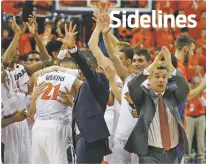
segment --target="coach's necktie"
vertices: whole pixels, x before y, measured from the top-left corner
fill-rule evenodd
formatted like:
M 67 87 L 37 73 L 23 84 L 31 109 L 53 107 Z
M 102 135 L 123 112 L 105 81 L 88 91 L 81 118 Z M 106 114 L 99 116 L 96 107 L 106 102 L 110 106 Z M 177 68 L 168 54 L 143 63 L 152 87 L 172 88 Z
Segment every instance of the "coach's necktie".
M 162 140 L 163 149 L 164 147 L 167 151 L 168 150 L 172 147 L 171 146 L 170 131 L 169 130 L 168 117 L 165 105 L 163 101 L 163 98 L 161 94 L 156 95 L 158 96 L 158 106 L 159 114 L 160 124 L 160 128 Z

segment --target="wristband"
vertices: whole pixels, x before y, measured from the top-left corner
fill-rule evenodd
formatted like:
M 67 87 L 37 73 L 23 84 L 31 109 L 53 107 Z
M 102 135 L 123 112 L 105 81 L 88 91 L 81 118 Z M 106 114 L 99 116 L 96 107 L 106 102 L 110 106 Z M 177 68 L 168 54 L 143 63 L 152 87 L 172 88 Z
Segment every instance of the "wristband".
M 71 49 L 67 48 L 69 49 L 67 49 L 70 54 L 72 53 L 76 53 L 77 51 L 77 46 L 75 45 L 76 46 Z

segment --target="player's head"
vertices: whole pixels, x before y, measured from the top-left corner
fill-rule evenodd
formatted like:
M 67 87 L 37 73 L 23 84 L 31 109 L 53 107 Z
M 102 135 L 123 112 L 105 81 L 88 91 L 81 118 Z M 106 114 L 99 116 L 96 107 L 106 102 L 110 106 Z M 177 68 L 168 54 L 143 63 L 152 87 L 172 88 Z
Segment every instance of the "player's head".
M 56 60 L 58 54 L 61 48 L 62 44 L 60 41 L 54 40 L 49 41 L 46 45 L 46 48 L 49 54 L 52 58 L 54 60 Z
M 123 65 L 124 66 L 128 68 L 130 72 L 133 72 L 132 64 L 133 54 L 134 56 L 134 51 L 130 44 L 126 42 L 119 42 L 116 46 L 115 48 L 117 52 L 117 54 L 119 57 Z
M 115 47 L 117 50 L 121 50 L 119 49 L 126 48 L 131 47 L 131 46 L 128 42 L 122 41 L 121 41 L 117 43 Z
M 40 61 L 40 55 L 39 57 L 40 53 L 38 51 L 34 50 L 30 51 L 26 54 L 26 64 L 29 65 L 36 63 Z
M 191 36 L 183 34 L 181 34 L 176 38 L 175 42 L 175 46 L 176 52 L 181 53 L 179 54 L 184 55 L 184 64 L 187 64 L 189 62 L 190 58 L 193 54 L 193 52 L 195 48 L 195 41 Z
M 135 73 L 139 72 L 143 70 L 147 67 L 148 67 L 149 64 L 151 64 L 151 52 L 146 49 L 140 48 L 142 49 L 138 48 L 135 48 L 134 51 L 134 55 L 132 61 L 132 65 L 134 69 Z
M 76 62 L 71 58 L 65 57 L 64 59 L 60 61 L 60 65 L 59 66 L 66 68 L 76 69 L 77 67 Z

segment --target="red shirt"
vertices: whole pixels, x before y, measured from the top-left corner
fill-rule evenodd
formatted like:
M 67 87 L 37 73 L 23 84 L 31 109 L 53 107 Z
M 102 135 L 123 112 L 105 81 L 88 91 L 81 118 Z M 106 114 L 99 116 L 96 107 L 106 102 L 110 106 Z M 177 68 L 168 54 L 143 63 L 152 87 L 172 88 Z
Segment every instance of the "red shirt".
M 189 116 L 200 116 L 205 114 L 205 109 L 203 105 L 201 104 L 200 99 L 201 96 L 199 95 L 197 96 L 191 100 L 187 102 L 186 111 L 186 115 Z M 203 92 L 202 95 L 205 100 L 206 94 L 206 92 Z

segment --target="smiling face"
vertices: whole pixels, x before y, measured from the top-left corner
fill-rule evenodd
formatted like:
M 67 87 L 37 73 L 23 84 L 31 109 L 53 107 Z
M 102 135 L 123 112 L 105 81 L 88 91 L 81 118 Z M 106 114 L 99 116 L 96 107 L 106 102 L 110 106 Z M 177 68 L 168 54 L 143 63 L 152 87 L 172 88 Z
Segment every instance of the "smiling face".
M 164 68 L 160 69 L 155 69 L 149 77 L 149 81 L 154 92 L 159 93 L 163 93 L 165 90 L 167 86 L 168 76 L 168 71 Z
M 139 72 L 146 68 L 148 65 L 147 59 L 144 57 L 146 56 L 140 55 L 135 54 L 133 57 L 132 61 L 132 65 L 134 69 L 135 73 Z

